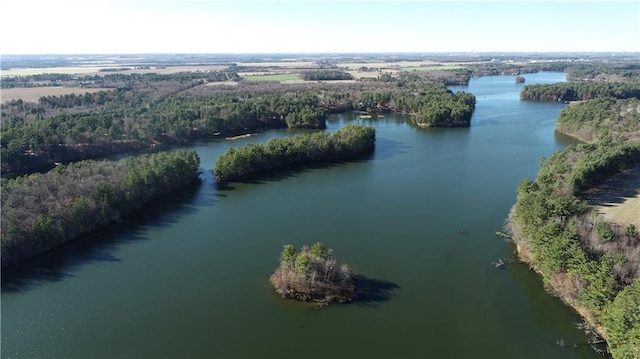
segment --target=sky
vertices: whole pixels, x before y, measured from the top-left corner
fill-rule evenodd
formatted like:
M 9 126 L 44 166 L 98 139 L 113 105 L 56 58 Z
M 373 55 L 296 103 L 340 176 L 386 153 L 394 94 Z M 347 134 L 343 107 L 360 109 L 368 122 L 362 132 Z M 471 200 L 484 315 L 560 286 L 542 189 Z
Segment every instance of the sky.
M 436 52 L 640 52 L 640 0 L 609 0 L 603 1 L 555 0 L 528 1 L 522 0 L 482 1 L 390 0 L 69 0 L 2 0 L 0 7 L 0 54 L 213 53 Z

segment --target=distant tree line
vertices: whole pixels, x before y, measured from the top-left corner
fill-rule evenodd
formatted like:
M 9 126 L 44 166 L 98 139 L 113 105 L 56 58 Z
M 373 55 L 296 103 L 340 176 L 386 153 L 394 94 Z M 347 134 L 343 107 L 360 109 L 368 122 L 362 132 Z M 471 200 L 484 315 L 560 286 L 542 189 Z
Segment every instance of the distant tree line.
M 303 80 L 310 81 L 318 81 L 341 80 L 353 80 L 354 78 L 352 75 L 346 72 L 337 70 L 318 70 L 314 71 L 307 71 L 302 73 Z
M 327 113 L 354 111 L 377 113 L 395 112 L 412 115 L 415 124 L 422 126 L 468 126 L 475 104 L 475 96 L 463 92 L 453 93 L 441 84 L 435 84 L 415 75 L 404 75 L 394 78 L 331 86 L 320 83 L 298 85 L 271 85 L 199 86 L 195 78 L 188 77 L 181 83 L 181 73 L 170 76 L 151 74 L 111 74 L 105 76 L 118 89 L 86 94 L 42 97 L 36 104 L 17 100 L 2 104 L 0 163 L 3 173 L 14 171 L 28 171 L 38 167 L 138 149 L 159 144 L 181 142 L 219 134 L 230 135 L 283 127 L 324 128 Z
M 598 62 L 576 63 L 569 66 L 566 70 L 568 80 L 576 81 L 621 82 L 636 82 L 640 81 L 640 61 L 614 61 L 612 62 Z
M 0 88 L 4 89 L 13 88 L 23 88 L 49 86 L 62 86 L 62 84 L 77 80 L 77 76 L 66 74 L 50 74 L 42 74 L 23 76 L 3 76 L 0 82 Z
M 471 73 L 472 77 L 476 78 L 484 76 L 497 75 L 519 75 L 527 73 L 535 73 L 543 71 L 565 72 L 567 75 L 567 80 L 574 81 L 619 82 L 638 82 L 640 79 L 640 62 L 636 59 L 617 60 L 605 59 L 593 59 L 588 61 L 564 60 L 560 59 L 552 61 L 541 61 L 533 62 L 526 58 L 523 58 L 519 61 L 505 61 L 506 59 L 496 61 L 486 61 L 471 63 L 467 65 Z
M 573 63 L 569 61 L 533 62 L 525 62 L 485 61 L 483 62 L 475 63 L 471 63 L 467 65 L 471 72 L 472 77 L 477 78 L 485 76 L 504 75 L 519 75 L 527 73 L 536 73 L 542 71 L 547 71 L 562 72 Z
M 208 82 L 237 81 L 241 78 L 235 71 L 192 71 L 161 74 L 157 73 L 111 73 L 109 72 L 131 70 L 127 68 L 112 68 L 114 69 L 102 70 L 108 72 L 100 75 L 76 75 L 55 73 L 51 73 L 17 76 L 3 76 L 0 85 L 1 89 L 16 88 L 41 87 L 43 86 L 98 87 L 121 88 L 126 84 L 130 85 L 136 82 L 140 82 L 148 84 L 153 83 L 173 81 L 185 83 L 186 82 L 194 82 L 200 84 Z
M 60 166 L 44 174 L 33 174 L 8 180 L 3 178 L 1 184 L 2 224 L 1 229 L 2 267 L 10 266 L 31 256 L 41 253 L 72 240 L 119 219 L 157 197 L 175 190 L 197 179 L 200 161 L 195 151 L 178 150 L 173 152 L 164 152 L 127 158 L 120 161 L 83 161 L 64 166 Z
M 586 83 L 566 82 L 565 83 L 525 85 L 521 91 L 520 96 L 521 100 L 541 101 L 574 101 L 608 97 L 620 99 L 631 98 L 636 98 L 640 99 L 640 82 L 590 82 Z
M 636 98 L 623 99 L 603 98 L 599 98 L 574 104 L 563 109 L 558 118 L 556 124 L 556 129 L 560 132 L 577 138 L 586 142 L 599 142 L 603 137 L 608 136 L 622 140 L 631 140 L 640 141 L 640 100 Z
M 423 127 L 468 127 L 475 107 L 475 96 L 469 93 L 463 92 L 454 93 L 443 85 L 431 83 L 414 74 L 403 74 L 397 77 L 383 74 L 375 83 L 377 88 L 367 91 L 339 91 L 322 93 L 320 98 L 329 112 L 335 112 L 360 111 L 368 113 L 398 113 L 411 115 L 413 124 Z
M 447 86 L 468 85 L 471 78 L 471 70 L 464 68 L 458 69 L 451 69 L 445 70 L 435 69 L 427 71 L 423 71 L 421 75 L 425 80 L 430 81 L 441 84 Z
M 41 98 L 38 104 L 31 104 L 20 101 L 14 101 L 5 106 L 2 122 L 2 146 L 0 150 L 3 172 L 29 169 L 57 162 L 76 160 L 112 153 L 124 152 L 160 143 L 174 143 L 221 133 L 236 133 L 284 127 L 324 128 L 326 115 L 315 96 L 309 95 L 266 95 L 259 98 L 220 95 L 210 97 L 168 96 L 162 100 L 150 102 L 137 91 L 116 90 L 83 95 L 70 95 Z M 81 110 L 87 107 L 94 110 Z
M 318 132 L 311 134 L 299 134 L 291 138 L 270 139 L 266 144 L 249 144 L 236 148 L 231 148 L 217 158 L 214 170 L 214 174 L 218 182 L 225 182 L 249 174 L 295 164 L 343 159 L 366 153 L 374 149 L 375 141 L 375 128 L 359 125 L 347 125 L 334 133 Z

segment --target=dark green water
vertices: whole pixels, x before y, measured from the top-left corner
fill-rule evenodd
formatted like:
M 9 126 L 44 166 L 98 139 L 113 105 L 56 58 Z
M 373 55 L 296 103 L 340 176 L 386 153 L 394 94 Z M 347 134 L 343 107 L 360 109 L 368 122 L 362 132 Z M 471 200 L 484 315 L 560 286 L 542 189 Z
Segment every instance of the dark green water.
M 570 140 L 554 135 L 554 122 L 563 105 L 520 102 L 513 75 L 474 79 L 464 90 L 476 94 L 477 106 L 470 129 L 414 129 L 399 116 L 365 122 L 377 128 L 377 147 L 370 159 L 273 175 L 221 188 L 215 186 L 210 171 L 205 171 L 200 184 L 155 203 L 127 221 L 2 273 L 2 357 L 66 357 L 351 358 L 597 358 L 586 343 L 588 338 L 573 325 L 580 317 L 545 292 L 538 277 L 523 265 L 515 264 L 501 271 L 490 264 L 500 258 L 514 258 L 511 247 L 495 236 L 515 199 L 515 189 L 521 178 L 535 176 L 539 159 L 565 146 Z M 364 300 L 351 304 L 324 308 L 281 300 L 267 283 L 284 243 L 310 244 L 321 240 L 336 251 L 338 258 L 375 283 Z M 203 168 L 211 170 L 217 156 L 231 146 L 296 133 L 282 129 L 235 141 L 220 140 L 193 145 L 201 156 Z M 564 81 L 563 73 L 543 73 L 526 76 L 528 84 Z M 329 119 L 329 131 L 356 120 L 351 116 L 336 116 Z

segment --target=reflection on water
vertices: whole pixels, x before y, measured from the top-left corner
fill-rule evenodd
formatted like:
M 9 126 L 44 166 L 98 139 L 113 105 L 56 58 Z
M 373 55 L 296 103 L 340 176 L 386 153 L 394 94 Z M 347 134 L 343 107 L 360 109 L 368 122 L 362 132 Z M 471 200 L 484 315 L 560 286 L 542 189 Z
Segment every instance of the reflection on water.
M 7 357 L 116 357 L 327 358 L 421 357 L 454 358 L 589 358 L 597 355 L 587 347 L 559 347 L 556 341 L 583 344 L 587 337 L 572 324 L 580 318 L 543 290 L 539 278 L 522 265 L 513 264 L 500 271 L 490 263 L 513 255 L 507 243 L 495 236 L 515 199 L 515 189 L 520 179 L 536 175 L 539 159 L 572 142 L 554 135 L 554 122 L 563 104 L 535 104 L 518 101 L 519 87 L 510 75 L 472 80 L 468 87 L 454 88 L 476 94 L 478 101 L 470 129 L 420 129 L 409 126 L 404 116 L 388 116 L 375 120 L 363 120 L 351 115 L 332 116 L 328 121 L 328 132 L 355 121 L 376 127 L 377 135 L 375 154 L 339 164 L 322 164 L 277 171 L 221 186 L 214 183 L 211 171 L 218 155 L 230 147 L 295 134 L 301 130 L 274 130 L 234 141 L 217 140 L 197 142 L 192 147 L 200 154 L 203 170 L 200 183 L 154 202 L 127 220 L 2 273 L 2 356 Z M 323 307 L 281 300 L 267 283 L 284 244 L 304 245 L 322 241 L 358 274 L 358 299 L 349 305 Z M 547 83 L 565 80 L 563 73 L 528 74 L 526 83 Z

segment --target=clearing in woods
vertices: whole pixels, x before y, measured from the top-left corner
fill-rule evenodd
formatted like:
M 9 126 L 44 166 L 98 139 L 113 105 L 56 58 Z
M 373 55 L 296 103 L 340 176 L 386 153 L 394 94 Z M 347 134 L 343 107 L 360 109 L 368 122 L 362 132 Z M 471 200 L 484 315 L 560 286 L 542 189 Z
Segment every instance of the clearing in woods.
M 15 88 L 2 89 L 0 94 L 1 102 L 7 102 L 15 99 L 16 100 L 20 99 L 26 102 L 37 102 L 41 96 L 58 96 L 75 93 L 76 94 L 83 94 L 89 92 L 93 93 L 93 92 L 113 90 L 114 89 L 102 88 L 65 87 L 57 86 L 47 86 L 45 87 Z
M 610 178 L 598 187 L 587 192 L 585 197 L 591 205 L 595 206 L 606 221 L 616 223 L 625 226 L 629 224 L 633 224 L 640 229 L 640 165 Z

